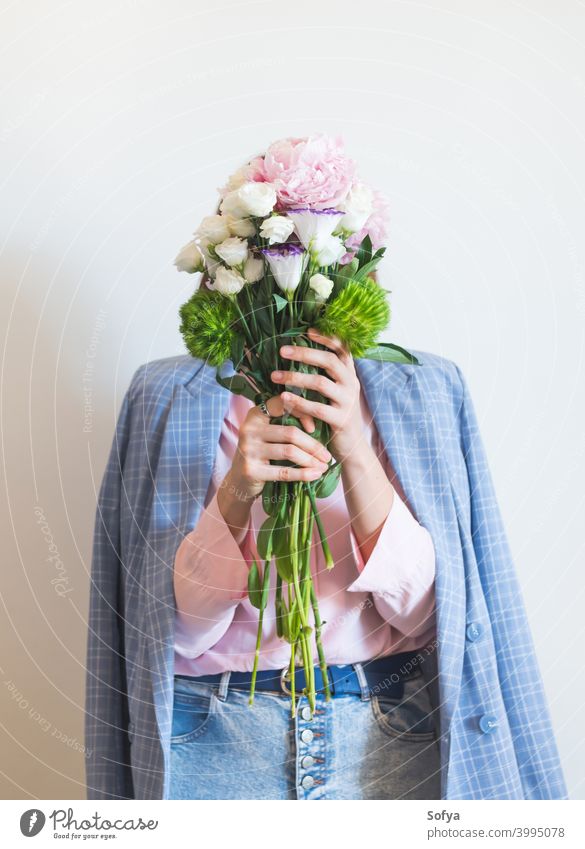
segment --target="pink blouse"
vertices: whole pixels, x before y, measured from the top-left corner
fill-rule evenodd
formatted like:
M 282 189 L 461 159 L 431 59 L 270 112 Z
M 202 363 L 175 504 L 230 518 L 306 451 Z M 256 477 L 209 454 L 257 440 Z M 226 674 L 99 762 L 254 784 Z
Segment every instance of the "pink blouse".
M 415 518 L 383 448 L 362 391 L 361 396 L 362 426 L 395 489 L 393 504 L 366 564 L 363 560 L 351 526 L 341 480 L 332 495 L 317 502 L 336 566 L 326 570 L 318 533 L 314 528 L 311 557 L 311 569 L 323 623 L 322 642 L 327 662 L 332 665 L 353 663 L 392 653 L 414 650 L 435 639 L 435 553 L 431 535 Z M 216 490 L 229 469 L 237 446 L 239 428 L 253 402 L 233 394 L 222 428 L 214 468 L 205 502 L 196 527 L 184 537 L 175 555 L 174 586 L 176 603 L 175 634 L 175 673 L 194 676 L 229 671 L 252 671 L 259 611 L 247 599 L 247 577 L 253 554 L 261 567 L 254 541 L 257 530 L 266 518 L 260 497 L 254 501 L 247 529 L 243 529 L 239 546 L 218 508 Z M 275 572 L 274 567 L 264 622 L 259 669 L 282 669 L 290 662 L 290 645 L 277 636 L 274 612 Z M 315 646 L 314 661 L 319 662 Z

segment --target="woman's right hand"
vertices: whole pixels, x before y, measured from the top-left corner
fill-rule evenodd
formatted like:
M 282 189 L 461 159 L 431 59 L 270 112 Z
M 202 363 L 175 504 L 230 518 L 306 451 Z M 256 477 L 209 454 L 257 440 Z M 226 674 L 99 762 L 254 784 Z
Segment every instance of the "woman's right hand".
M 312 481 L 320 477 L 327 469 L 332 456 L 326 447 L 303 430 L 293 425 L 276 425 L 255 405 L 250 410 L 240 428 L 238 444 L 229 474 L 230 483 L 237 489 L 244 500 L 253 500 L 261 493 L 266 481 Z M 267 400 L 266 405 L 272 416 L 280 416 L 284 412 L 282 399 L 277 395 Z M 269 460 L 288 460 L 297 466 L 271 464 Z

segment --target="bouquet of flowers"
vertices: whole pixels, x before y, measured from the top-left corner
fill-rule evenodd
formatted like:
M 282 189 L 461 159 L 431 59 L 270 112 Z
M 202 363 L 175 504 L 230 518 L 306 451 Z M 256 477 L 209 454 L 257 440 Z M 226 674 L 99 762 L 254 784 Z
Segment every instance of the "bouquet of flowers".
M 385 251 L 385 201 L 379 193 L 357 178 L 354 162 L 346 155 L 341 139 L 318 135 L 280 140 L 235 173 L 220 191 L 219 213 L 204 218 L 191 241 L 182 248 L 174 263 L 182 272 L 203 272 L 197 290 L 180 309 L 180 329 L 189 353 L 217 368 L 217 381 L 232 392 L 243 395 L 258 404 L 279 393 L 280 387 L 271 381 L 271 371 L 292 366 L 281 362 L 280 346 L 287 343 L 324 349 L 306 334 L 311 325 L 326 335 L 337 336 L 353 356 L 387 361 L 417 363 L 416 358 L 399 346 L 377 340 L 391 319 L 387 293 L 372 276 Z M 318 499 L 332 494 L 340 478 L 341 464 L 332 460 L 326 473 L 314 482 L 267 481 L 261 494 L 266 518 L 257 535 L 256 547 L 261 563 L 253 562 L 249 572 L 248 591 L 250 602 L 259 612 L 256 649 L 249 703 L 253 702 L 262 633 L 263 614 L 267 604 L 272 562 L 276 580 L 275 611 L 278 636 L 290 643 L 290 678 L 293 717 L 295 712 L 294 670 L 298 659 L 305 669 L 305 693 L 312 712 L 316 706 L 312 640 L 316 648 L 327 700 L 330 696 L 326 661 L 321 640 L 322 625 L 309 563 L 315 525 L 328 569 L 334 564 L 317 506 Z M 326 446 L 331 436 L 328 424 L 316 418 L 311 436 Z M 270 421 L 302 427 L 300 420 L 286 412 Z M 327 400 L 317 392 L 294 387 L 293 391 L 323 403 Z M 319 374 L 317 367 L 301 363 L 297 367 Z M 279 465 L 291 465 L 289 461 L 272 461 Z

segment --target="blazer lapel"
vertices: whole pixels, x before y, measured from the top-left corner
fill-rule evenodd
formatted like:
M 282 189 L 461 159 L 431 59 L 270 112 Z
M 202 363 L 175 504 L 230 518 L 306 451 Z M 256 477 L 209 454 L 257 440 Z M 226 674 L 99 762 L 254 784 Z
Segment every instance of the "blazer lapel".
M 155 708 L 161 735 L 170 734 L 172 719 L 174 651 L 174 621 L 176 605 L 174 596 L 173 575 L 175 554 L 184 536 L 194 528 L 203 507 L 211 476 L 222 425 L 227 409 L 230 393 L 215 381 L 215 369 L 204 364 L 186 384 L 178 383 L 174 388 L 162 439 L 153 485 L 153 496 L 145 548 L 145 573 L 147 632 Z
M 442 734 L 446 734 L 450 726 L 460 687 L 463 661 L 465 624 L 465 571 L 459 538 L 457 513 L 453 498 L 445 447 L 440 442 L 441 435 L 426 399 L 432 397 L 433 387 L 427 385 L 424 366 L 402 365 L 357 359 L 356 369 L 381 440 L 417 519 L 432 535 L 436 557 L 436 579 L 435 583 L 438 659 Z

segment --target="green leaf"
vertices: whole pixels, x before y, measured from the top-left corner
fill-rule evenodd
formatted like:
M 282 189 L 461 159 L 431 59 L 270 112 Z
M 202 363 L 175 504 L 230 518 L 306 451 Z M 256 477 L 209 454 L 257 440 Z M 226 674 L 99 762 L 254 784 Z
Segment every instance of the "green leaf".
M 283 638 L 283 615 L 286 615 L 286 610 L 282 596 L 282 578 L 277 574 L 276 582 L 275 603 L 276 625 L 276 630 L 278 638 Z
M 375 257 L 370 261 L 365 264 L 359 269 L 354 276 L 354 279 L 359 281 L 365 279 L 378 265 L 381 260 L 381 256 Z
M 260 609 L 261 599 L 260 576 L 258 566 L 254 558 L 248 574 L 248 595 L 251 603 L 255 608 Z
M 411 353 L 397 345 L 389 343 L 380 343 L 370 348 L 363 354 L 363 358 L 387 362 L 421 365 L 420 361 Z
M 291 560 L 288 554 L 283 554 L 275 556 L 275 562 L 278 575 L 280 576 L 282 580 L 290 583 L 293 579 L 293 572 Z
M 338 462 L 329 467 L 328 471 L 317 481 L 314 488 L 315 496 L 318 498 L 325 498 L 332 494 L 338 484 L 341 472 L 342 464 Z
M 373 250 L 370 236 L 367 233 L 362 241 L 355 256 L 359 263 L 358 268 L 360 268 L 367 263 L 371 261 Z
M 287 300 L 279 295 L 273 292 L 273 297 L 276 304 L 276 309 L 277 313 L 281 312 L 287 305 Z
M 273 531 L 277 518 L 276 516 L 269 516 L 262 525 L 258 533 L 256 544 L 258 553 L 262 560 L 270 560 L 272 556 L 273 545 L 272 544 L 272 539 Z
M 267 561 L 264 566 L 264 573 L 261 593 L 260 606 L 260 610 L 264 610 L 267 605 L 269 591 L 270 581 L 270 565 Z
M 222 386 L 235 394 L 244 396 L 250 400 L 255 402 L 256 392 L 252 385 L 241 375 L 234 375 L 223 377 L 216 373 L 216 381 Z
M 291 328 L 278 335 L 286 337 L 297 336 L 303 334 L 307 330 L 307 325 L 303 325 L 305 326 Z
M 274 516 L 278 510 L 278 503 L 276 493 L 275 481 L 266 481 L 262 491 L 262 500 L 264 512 L 269 516 Z
M 295 599 L 291 609 L 289 630 L 289 642 L 296 642 L 299 636 L 301 625 L 300 612 L 299 612 L 297 600 Z
M 239 334 L 234 334 L 231 343 L 231 359 L 233 366 L 236 372 L 239 367 L 244 355 L 244 337 Z

